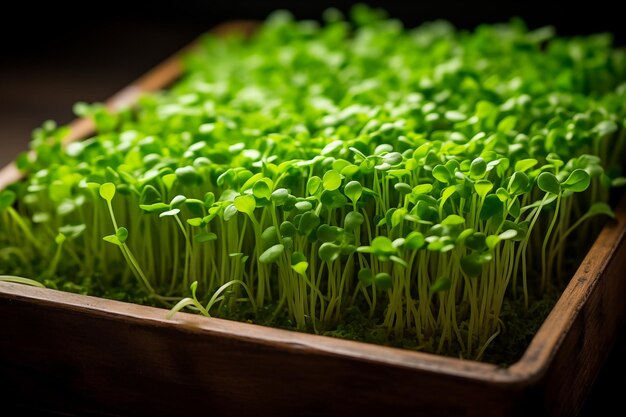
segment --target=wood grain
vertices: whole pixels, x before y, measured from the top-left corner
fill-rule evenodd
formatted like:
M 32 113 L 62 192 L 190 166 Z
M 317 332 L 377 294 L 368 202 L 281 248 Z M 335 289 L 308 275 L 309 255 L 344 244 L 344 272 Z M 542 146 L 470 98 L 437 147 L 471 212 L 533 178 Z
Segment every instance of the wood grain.
M 617 208 L 617 220 L 607 224 L 521 360 L 509 368 L 410 351 L 179 313 L 174 320 L 165 320 L 166 310 L 0 282 L 0 375 L 10 383 L 0 397 L 30 406 L 80 415 L 168 416 L 185 414 L 305 416 L 407 413 L 414 416 L 477 416 L 576 415 L 618 333 L 626 320 L 626 279 L 626 246 L 623 242 L 626 229 L 626 197 Z M 107 101 L 112 110 L 133 104 L 142 93 L 164 88 L 181 75 L 179 53 Z M 93 134 L 93 124 L 83 119 L 73 122 L 69 141 L 78 140 Z M 216 33 L 224 34 L 236 30 L 247 33 L 254 31 L 254 22 L 241 22 L 217 27 Z M 11 165 L 0 172 L 0 189 L 19 179 L 20 173 Z

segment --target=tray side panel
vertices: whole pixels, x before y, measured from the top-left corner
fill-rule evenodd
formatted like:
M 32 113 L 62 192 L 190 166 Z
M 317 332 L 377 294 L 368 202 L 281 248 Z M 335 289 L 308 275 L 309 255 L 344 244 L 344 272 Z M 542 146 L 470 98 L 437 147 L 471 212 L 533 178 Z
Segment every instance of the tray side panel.
M 430 372 L 361 361 L 357 358 L 332 355 L 304 347 L 286 350 L 277 345 L 256 343 L 252 340 L 238 340 L 195 331 L 179 326 L 164 326 L 137 319 L 59 304 L 40 305 L 31 299 L 10 297 L 0 292 L 0 375 L 11 384 L 2 393 L 14 403 L 84 415 L 171 416 L 198 412 L 225 415 L 317 416 L 328 415 L 388 415 L 391 410 L 414 416 L 510 416 L 519 396 L 503 385 L 483 383 Z
M 626 304 L 623 299 L 626 294 L 626 198 L 624 195 L 615 210 L 615 220 L 609 219 L 555 305 L 528 347 L 521 360 L 511 366 L 508 371 L 536 384 L 534 388 L 529 387 L 528 394 L 546 416 L 575 415 L 580 410 L 605 360 L 613 346 L 619 332 L 626 323 Z
M 566 334 L 558 353 L 552 362 L 544 380 L 546 408 L 551 416 L 576 415 L 581 408 L 594 382 L 617 338 L 618 333 L 626 323 L 626 247 L 622 236 L 621 243 L 616 248 L 607 266 L 595 280 L 595 286 L 589 293 L 587 300 L 579 306 L 579 311 L 570 329 Z M 583 273 L 574 278 L 582 286 L 596 271 L 587 268 L 585 263 L 580 267 Z M 609 244 L 599 240 L 596 244 Z

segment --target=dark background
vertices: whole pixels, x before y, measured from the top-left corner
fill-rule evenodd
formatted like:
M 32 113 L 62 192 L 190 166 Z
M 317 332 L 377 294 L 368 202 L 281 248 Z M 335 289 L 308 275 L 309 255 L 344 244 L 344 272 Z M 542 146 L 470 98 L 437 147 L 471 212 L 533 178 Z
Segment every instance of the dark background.
M 264 19 L 273 9 L 286 8 L 299 18 L 319 19 L 323 10 L 330 5 L 346 12 L 353 2 L 285 1 L 242 1 L 234 0 L 222 2 L 177 0 L 164 3 L 149 1 L 110 0 L 62 7 L 55 2 L 39 5 L 26 1 L 12 5 L 13 11 L 0 10 L 0 167 L 12 160 L 19 151 L 26 149 L 31 130 L 49 118 L 65 124 L 72 119 L 72 104 L 77 101 L 102 101 L 202 33 L 218 23 L 235 19 Z M 622 16 L 607 0 L 591 1 L 581 7 L 568 2 L 525 1 L 507 2 L 433 0 L 409 2 L 371 1 L 365 3 L 387 9 L 391 17 L 401 19 L 408 28 L 429 20 L 446 19 L 462 29 L 471 29 L 482 23 L 507 21 L 516 16 L 523 18 L 531 28 L 552 24 L 560 35 L 583 35 L 601 32 L 612 32 L 617 45 L 626 46 L 626 25 Z M 582 415 L 591 416 L 606 408 L 620 409 L 622 397 L 626 392 L 626 340 L 623 336 L 609 359 Z

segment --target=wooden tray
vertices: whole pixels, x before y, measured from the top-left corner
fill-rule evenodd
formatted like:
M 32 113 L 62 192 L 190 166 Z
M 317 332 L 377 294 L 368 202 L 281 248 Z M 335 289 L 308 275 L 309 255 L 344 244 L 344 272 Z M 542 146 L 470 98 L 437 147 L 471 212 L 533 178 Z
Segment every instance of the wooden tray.
M 505 369 L 489 364 L 354 342 L 181 313 L 173 321 L 165 319 L 166 310 L 14 284 L 0 282 L 0 375 L 8 386 L 0 391 L 5 404 L 83 415 L 169 416 L 196 413 L 219 416 L 265 416 L 386 415 L 400 413 L 413 416 L 503 416 L 574 415 L 580 407 L 626 319 L 626 245 L 622 243 L 626 230 L 626 197 L 616 210 L 617 220 L 607 224 L 520 361 Z M 180 55 L 174 56 L 106 102 L 113 108 L 133 103 L 141 93 L 167 87 L 181 74 Z M 88 120 L 73 121 L 71 141 L 90 135 L 93 127 Z M 0 189 L 20 177 L 12 164 L 0 172 Z M 217 32 L 255 29 L 253 23 L 241 22 L 218 27 Z

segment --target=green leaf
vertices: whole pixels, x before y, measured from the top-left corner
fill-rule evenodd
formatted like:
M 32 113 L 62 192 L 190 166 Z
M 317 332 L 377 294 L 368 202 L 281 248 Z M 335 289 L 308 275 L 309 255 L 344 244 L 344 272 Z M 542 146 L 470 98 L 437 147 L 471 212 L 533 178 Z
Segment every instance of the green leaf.
M 233 202 L 234 206 L 236 207 L 237 211 L 244 213 L 250 216 L 253 216 L 256 205 L 256 201 L 254 195 L 242 195 L 235 198 Z
M 296 197 L 292 195 L 288 195 L 284 203 L 281 207 L 284 212 L 289 212 L 295 209 L 295 204 L 299 201 Z
M 301 262 L 299 262 L 295 264 L 292 264 L 291 267 L 295 272 L 301 275 L 305 276 L 309 265 L 309 263 L 305 261 Z
M 435 293 L 449 290 L 451 286 L 451 282 L 450 279 L 446 276 L 439 276 L 435 281 L 432 285 L 431 284 L 430 291 L 431 293 Z
M 308 261 L 306 257 L 302 252 L 297 251 L 292 253 L 291 258 L 291 268 L 297 273 L 301 275 L 306 276 L 306 271 L 309 265 Z
M 284 204 L 287 200 L 289 196 L 289 193 L 287 189 L 283 188 L 280 188 L 271 193 L 271 200 L 276 206 L 280 206 Z
M 524 172 L 534 167 L 539 162 L 535 159 L 531 158 L 527 159 L 523 159 L 516 162 L 515 165 L 514 170 L 517 171 Z
M 508 205 L 509 213 L 513 218 L 518 218 L 521 212 L 521 205 L 520 201 L 518 197 L 514 197 L 511 203 Z
M 484 159 L 479 157 L 473 160 L 470 167 L 470 176 L 473 178 L 481 178 L 486 172 L 487 165 Z
M 403 259 L 397 256 L 392 255 L 389 258 L 391 261 L 399 265 L 404 268 L 408 267 L 408 263 Z
M 298 211 L 303 212 L 309 211 L 312 210 L 313 206 L 310 201 L 300 201 L 295 204 L 295 207 Z
M 537 184 L 540 189 L 545 192 L 555 194 L 560 194 L 561 187 L 556 177 L 552 173 L 546 172 L 542 172 L 537 178 Z
M 476 251 L 482 251 L 487 249 L 486 240 L 486 235 L 481 232 L 476 232 L 469 236 L 465 240 L 465 246 Z
M 144 205 L 143 204 L 139 206 L 140 208 L 141 209 L 149 213 L 159 212 L 170 209 L 170 205 L 163 203 L 154 203 L 156 204 Z
M 499 236 L 495 235 L 490 235 L 488 236 L 487 236 L 485 241 L 488 248 L 492 250 L 499 244 L 501 240 Z
M 212 192 L 207 192 L 204 197 L 204 205 L 207 209 L 211 207 L 215 202 L 215 194 Z
M 333 243 L 327 242 L 321 245 L 318 251 L 318 256 L 319 254 L 320 259 L 326 262 L 331 262 L 337 259 L 341 252 L 341 247 Z
M 311 212 L 303 213 L 298 226 L 298 230 L 301 234 L 306 236 L 310 234 L 320 224 L 320 220 L 318 216 Z
M 112 183 L 106 183 L 101 185 L 99 189 L 99 193 L 102 198 L 108 202 L 111 202 L 114 197 L 116 190 L 116 186 Z
M 58 233 L 55 238 L 55 243 L 60 246 L 66 241 L 66 236 L 62 233 Z
M 154 186 L 148 184 L 148 185 L 144 186 L 141 193 L 140 201 L 142 205 L 148 205 L 160 202 L 162 197 L 158 190 Z
M 347 204 L 347 199 L 342 193 L 337 190 L 330 191 L 325 189 L 320 196 L 320 202 L 325 206 L 330 209 L 337 208 L 341 208 Z
M 388 171 L 387 170 L 387 175 L 400 179 L 401 178 L 410 175 L 410 171 L 407 169 L 392 169 Z
M 505 240 L 512 239 L 516 237 L 518 233 L 517 230 L 513 229 L 508 229 L 498 235 L 500 239 Z
M 525 173 L 521 171 L 516 171 L 512 176 L 509 182 L 508 186 L 508 190 L 509 194 L 514 196 L 522 194 L 526 192 L 530 184 L 530 181 L 528 177 Z
M 414 209 L 416 214 L 419 216 L 421 222 L 433 222 L 438 220 L 438 213 L 436 208 L 429 203 L 425 201 L 418 201 Z
M 311 195 L 316 195 L 318 191 L 319 191 L 322 184 L 322 181 L 320 177 L 316 176 L 313 176 L 308 179 L 307 184 L 307 190 L 310 196 Z
M 217 236 L 215 233 L 204 231 L 206 230 L 202 230 L 198 232 L 198 233 L 194 235 L 194 238 L 197 242 L 202 243 L 217 240 Z
M 404 245 L 405 241 L 405 239 L 403 238 L 397 238 L 392 242 L 392 246 L 397 249 L 402 247 Z
M 390 222 L 388 220 L 388 224 L 390 223 L 392 229 L 393 228 L 394 228 L 402 223 L 407 213 L 407 210 L 403 208 L 398 208 L 400 209 L 390 209 L 391 214 L 390 218 Z
M 282 243 L 285 247 L 286 250 L 292 249 L 293 245 L 293 238 L 289 237 L 283 237 L 282 239 Z
M 251 188 L 260 180 L 264 178 L 264 177 L 263 173 L 256 173 L 246 180 L 240 188 L 240 192 L 244 193 L 243 192 Z
M 371 246 L 375 254 L 396 254 L 396 248 L 394 248 L 392 243 L 390 239 L 385 236 L 378 236 L 372 240 Z
M 260 180 L 255 183 L 254 184 L 253 189 L 253 193 L 254 197 L 261 199 L 265 198 L 269 200 L 272 196 L 272 192 L 267 182 L 262 180 Z
M 356 181 L 350 181 L 344 188 L 344 193 L 349 199 L 355 203 L 359 200 L 362 194 L 362 187 L 360 183 Z
M 326 224 L 321 224 L 317 230 L 317 237 L 320 242 L 334 242 L 339 239 L 343 232 L 342 229 L 335 226 L 330 226 Z
M 612 218 L 615 218 L 615 214 L 611 207 L 607 204 L 603 202 L 595 202 L 589 209 L 587 213 L 588 216 L 603 215 L 605 215 Z
M 358 278 L 361 283 L 366 287 L 367 287 L 373 284 L 374 280 L 374 276 L 370 268 L 363 268 L 365 269 L 361 269 L 358 273 Z
M 496 190 L 496 195 L 501 202 L 507 202 L 511 197 L 507 190 L 505 190 L 505 189 L 501 187 Z
M 460 225 L 465 223 L 465 219 L 462 217 L 457 215 L 451 214 L 453 215 L 448 215 L 441 223 L 442 225 L 449 226 L 453 226 Z
M 181 207 L 186 201 L 187 199 L 185 196 L 181 195 L 177 195 L 171 200 L 170 204 L 170 208 L 172 208 L 172 209 Z
M 443 183 L 449 183 L 451 179 L 450 173 L 444 165 L 438 165 L 433 168 L 432 173 L 433 177 L 437 180 Z
M 60 181 L 54 181 L 49 187 L 50 198 L 54 202 L 58 204 L 67 199 L 71 198 L 71 188 L 69 184 L 66 184 Z
M 225 171 L 217 178 L 217 185 L 221 187 L 226 186 L 231 186 L 236 180 L 236 173 L 233 169 L 229 169 Z
M 359 212 L 355 211 L 347 212 L 344 222 L 344 228 L 348 231 L 352 231 L 358 229 L 364 221 L 364 216 Z
M 50 214 L 46 212 L 38 212 L 33 214 L 32 219 L 33 223 L 39 224 L 40 223 L 45 223 L 50 221 Z
M 2 190 L 4 191 L 0 191 L 0 213 L 4 212 L 6 210 L 13 205 L 16 200 L 16 195 L 13 191 L 7 190 Z
M 474 278 L 480 275 L 483 269 L 483 265 L 492 260 L 491 254 L 487 253 L 474 252 L 470 254 L 461 258 L 461 269 L 468 277 Z
M 103 240 L 107 242 L 111 243 L 118 246 L 121 246 L 121 243 L 119 239 L 116 235 L 110 235 L 103 237 Z
M 47 287 L 43 284 L 39 282 L 32 279 L 16 276 L 4 275 L 0 275 L 0 282 L 4 282 L 17 283 L 19 284 L 32 286 L 41 288 L 45 288 Z
M 336 226 L 330 226 L 326 224 L 321 224 L 317 229 L 317 239 L 321 242 L 332 242 L 336 241 L 343 232 L 341 229 Z
M 342 244 L 341 247 L 341 254 L 347 256 L 348 256 L 356 252 L 357 248 L 355 245 L 349 244 Z
M 195 218 L 193 218 L 187 219 L 187 223 L 193 227 L 199 227 L 203 225 L 204 223 L 204 222 L 203 218 L 197 217 Z
M 443 189 L 441 193 L 440 204 L 441 205 L 445 204 L 445 203 L 452 195 L 456 193 L 456 186 L 455 188 L 454 184 Z
M 325 172 L 323 179 L 323 188 L 328 191 L 332 191 L 336 190 L 340 187 L 342 180 L 340 174 L 333 170 Z
M 302 262 L 306 262 L 307 260 L 306 256 L 303 253 L 299 251 L 294 251 L 291 256 L 291 265 L 294 265 Z
M 279 241 L 279 236 L 274 225 L 268 227 L 261 233 L 261 241 L 264 248 L 268 248 L 278 243 Z
M 79 236 L 86 230 L 87 226 L 84 224 L 78 224 L 74 225 L 66 225 L 59 227 L 59 232 L 66 236 L 67 238 L 71 240 L 76 238 Z
M 416 186 L 412 189 L 413 194 L 419 195 L 424 194 L 428 194 L 431 192 L 433 188 L 432 184 L 421 184 Z
M 177 178 L 177 175 L 175 174 L 167 174 L 162 177 L 162 180 L 168 191 L 172 189 L 173 185 Z
M 626 186 L 626 177 L 618 177 L 611 180 L 611 186 L 616 188 Z
M 567 179 L 561 183 L 562 188 L 574 192 L 583 192 L 589 187 L 591 179 L 589 174 L 585 170 L 581 169 L 576 169 L 571 172 Z
M 512 229 L 516 231 L 516 235 L 510 239 L 517 242 L 522 241 L 527 237 L 528 229 L 530 224 L 530 220 L 526 220 L 518 223 L 506 220 L 503 224 L 503 228 L 506 230 Z
M 374 279 L 374 283 L 377 288 L 384 290 L 389 290 L 391 289 L 393 285 L 391 277 L 388 273 L 382 272 L 375 275 Z
M 564 163 L 560 156 L 554 153 L 550 153 L 546 156 L 546 160 L 556 168 L 559 168 L 564 165 Z
M 503 207 L 503 202 L 499 199 L 497 195 L 491 194 L 486 197 L 483 203 L 479 216 L 481 220 L 487 220 L 493 217 L 498 214 L 502 213 Z
M 467 119 L 467 117 L 465 114 L 458 111 L 451 110 L 445 112 L 444 117 L 448 120 L 452 122 L 459 122 L 463 121 Z
M 464 273 L 470 277 L 476 277 L 480 275 L 482 271 L 482 263 L 479 262 L 478 254 L 471 254 L 461 258 L 460 262 L 461 268 Z
M 236 197 L 240 195 L 240 193 L 239 193 L 234 190 L 230 189 L 227 189 L 222 192 L 218 201 L 221 202 L 233 202 Z M 235 211 L 236 213 L 236 208 Z
M 507 116 L 501 120 L 498 124 L 497 129 L 498 131 L 506 134 L 514 130 L 517 124 L 517 117 L 513 116 Z
M 373 239 L 370 246 L 363 246 L 356 249 L 360 252 L 365 253 L 372 253 L 378 257 L 385 262 L 391 255 L 396 255 L 397 251 L 390 239 L 385 236 L 378 236 Z
M 493 186 L 493 185 L 490 181 L 486 180 L 479 180 L 474 184 L 474 188 L 477 193 L 481 198 L 485 198 L 486 195 L 492 190 Z
M 383 163 L 385 163 L 389 165 L 389 166 L 393 166 L 399 164 L 402 160 L 403 158 L 401 153 L 397 152 L 390 152 L 382 156 L 383 160 Z
M 412 231 L 414 232 L 409 233 L 405 239 L 404 248 L 408 250 L 419 250 L 424 246 L 426 242 L 425 238 L 423 234 L 417 231 Z
M 412 187 L 408 184 L 403 182 L 399 182 L 394 185 L 394 189 L 399 193 L 402 195 L 408 194 L 412 192 Z
M 129 234 L 128 230 L 124 227 L 117 228 L 116 235 L 118 239 L 121 243 L 125 243 L 127 239 Z
M 185 167 L 180 167 L 175 170 L 175 174 L 180 183 L 186 186 L 193 186 L 199 184 L 202 180 L 202 178 L 193 166 L 183 166 Z
M 461 233 L 460 232 L 456 238 L 457 243 L 463 243 L 467 237 L 468 237 L 474 233 L 476 231 L 472 228 L 466 228 L 468 229 L 464 229 Z
M 166 217 L 175 216 L 180 213 L 180 209 L 174 209 L 160 213 L 159 217 L 164 218 L 162 217 Z
M 288 237 L 292 237 L 296 235 L 297 231 L 296 227 L 289 221 L 284 221 L 280 226 L 280 230 L 281 236 Z
M 492 103 L 488 101 L 484 100 L 479 100 L 476 105 L 476 114 L 480 119 L 486 118 L 497 115 L 498 113 L 497 107 Z
M 282 244 L 276 244 L 263 252 L 259 257 L 259 262 L 264 263 L 271 263 L 277 261 L 283 252 L 285 248 Z
M 612 121 L 606 120 L 605 120 L 596 125 L 593 129 L 593 131 L 602 137 L 602 136 L 606 136 L 614 134 L 618 129 L 618 127 L 616 123 Z

